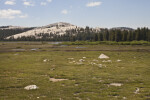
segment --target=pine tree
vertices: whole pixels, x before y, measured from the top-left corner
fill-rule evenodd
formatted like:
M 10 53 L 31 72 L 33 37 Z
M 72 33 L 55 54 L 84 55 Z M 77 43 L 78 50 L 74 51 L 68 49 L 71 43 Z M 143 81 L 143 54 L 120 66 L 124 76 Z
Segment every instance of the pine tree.
M 131 32 L 128 32 L 127 35 L 127 41 L 131 41 Z
M 115 41 L 118 42 L 121 40 L 121 31 L 119 30 L 115 30 Z
M 95 34 L 94 37 L 94 41 L 98 41 L 98 34 Z
M 139 41 L 140 39 L 140 30 L 141 32 L 140 28 L 138 28 L 135 35 L 135 40 Z
M 122 37 L 121 41 L 125 41 L 125 32 L 123 30 L 121 33 L 121 37 Z
M 99 41 L 103 41 L 103 35 L 100 31 L 98 38 L 99 38 Z
M 148 37 L 147 41 L 149 41 L 150 43 L 150 29 L 148 32 Z

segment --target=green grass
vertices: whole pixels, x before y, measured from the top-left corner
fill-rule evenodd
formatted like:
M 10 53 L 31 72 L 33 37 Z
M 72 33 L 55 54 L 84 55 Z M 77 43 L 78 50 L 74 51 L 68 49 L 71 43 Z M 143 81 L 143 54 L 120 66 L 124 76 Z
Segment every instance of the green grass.
M 61 44 L 68 45 L 96 45 L 101 44 L 114 45 L 150 45 L 150 42 L 146 41 L 128 41 L 122 42 L 108 41 L 97 41 L 93 42 L 85 41 L 77 41 L 73 42 L 64 42 Z
M 79 51 L 75 48 L 76 46 L 72 46 L 63 47 L 46 44 L 43 45 L 39 43 L 33 43 L 28 45 L 24 43 L 15 44 L 5 43 L 5 45 L 1 45 L 0 52 L 0 100 L 36 100 L 38 96 L 40 100 L 60 100 L 60 98 L 64 100 L 80 100 L 78 99 L 87 100 L 123 100 L 124 96 L 128 100 L 149 100 L 150 98 L 150 53 L 148 52 L 137 51 L 137 49 L 141 49 L 150 50 L 150 46 L 125 46 L 125 47 L 117 45 L 116 46 L 108 45 L 81 45 L 86 48 L 78 49 L 84 51 Z M 105 62 L 97 57 L 103 53 L 110 57 L 111 62 Z M 24 87 L 28 85 L 34 85 L 38 85 L 39 89 L 30 91 L 24 90 Z M 50 76 L 52 78 L 64 79 L 68 79 L 67 81 L 55 82 L 56 83 L 49 81 Z M 120 87 L 110 86 L 109 83 L 121 83 L 124 84 Z M 81 64 L 72 63 L 73 61 L 77 62 L 84 57 L 86 57 L 85 61 Z M 11 51 L 11 49 L 16 49 L 18 47 L 26 50 L 22 52 Z M 90 64 L 94 59 L 97 60 L 96 64 L 102 64 L 104 67 L 98 67 L 100 66 Z M 30 48 L 42 48 L 38 51 L 31 51 Z M 140 89 L 139 93 L 135 95 L 136 88 Z M 49 62 L 43 62 L 44 59 L 49 59 Z M 122 60 L 121 62 L 117 62 L 118 59 Z M 73 60 L 69 60 L 68 58 L 74 58 Z M 95 50 L 103 50 L 101 51 L 93 51 Z M 113 51 L 117 49 L 120 51 Z M 88 50 L 94 50 L 92 51 L 86 51 Z M 127 50 L 123 52 L 122 50 Z M 107 49 L 108 51 L 104 51 Z

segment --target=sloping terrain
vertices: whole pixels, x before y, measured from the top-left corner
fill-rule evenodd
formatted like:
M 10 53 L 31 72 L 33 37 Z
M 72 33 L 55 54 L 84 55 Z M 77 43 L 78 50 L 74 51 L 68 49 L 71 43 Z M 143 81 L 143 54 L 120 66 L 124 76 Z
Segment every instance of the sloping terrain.
M 19 34 L 23 32 L 24 32 L 34 29 L 34 27 L 25 27 L 11 26 L 1 26 L 0 29 L 0 40 L 4 40 L 6 37 L 10 37 L 14 35 Z
M 14 37 L 15 39 L 19 37 L 26 36 L 24 37 L 31 36 L 35 36 L 39 37 L 36 35 L 43 33 L 41 34 L 49 33 L 50 35 L 50 33 L 54 34 L 58 34 L 61 35 L 66 33 L 66 30 L 69 30 L 79 28 L 76 26 L 68 23 L 60 22 L 58 23 L 56 23 L 45 26 L 35 28 L 31 30 L 24 32 L 23 32 L 19 34 L 13 35 L 9 37 L 7 37 L 7 39 L 11 37 Z

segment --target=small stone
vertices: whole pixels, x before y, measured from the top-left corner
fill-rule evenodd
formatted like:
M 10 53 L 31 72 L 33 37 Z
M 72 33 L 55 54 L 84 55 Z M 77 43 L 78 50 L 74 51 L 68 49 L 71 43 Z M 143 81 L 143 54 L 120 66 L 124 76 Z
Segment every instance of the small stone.
M 112 83 L 109 85 L 119 87 L 123 85 L 120 83 Z
M 104 66 L 102 64 L 98 64 L 98 67 L 102 68 L 100 67 Z
M 135 89 L 137 90 L 133 93 L 138 94 L 140 90 L 139 88 L 138 88 Z
M 84 62 L 86 60 L 80 59 L 79 62 Z
M 43 62 L 47 62 L 47 59 L 44 59 Z
M 113 62 L 110 60 L 104 60 L 101 62 Z
M 53 82 L 65 81 L 69 79 L 60 79 L 50 78 L 49 80 Z
M 68 58 L 68 60 L 73 60 L 75 58 Z
M 123 60 L 119 60 L 118 58 L 117 62 L 121 62 Z
M 35 85 L 29 85 L 23 88 L 26 90 L 34 90 L 39 88 Z

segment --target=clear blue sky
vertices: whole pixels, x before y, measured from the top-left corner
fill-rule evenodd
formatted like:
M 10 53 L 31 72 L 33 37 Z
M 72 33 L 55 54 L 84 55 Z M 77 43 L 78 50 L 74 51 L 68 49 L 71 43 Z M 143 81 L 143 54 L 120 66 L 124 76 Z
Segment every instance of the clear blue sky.
M 49 24 L 57 22 L 67 22 L 80 26 L 101 27 L 105 27 L 109 28 L 114 27 L 129 27 L 133 28 L 142 27 L 149 27 L 150 29 L 150 0 L 0 0 L 0 26 L 5 25 L 29 26 L 40 26 Z

